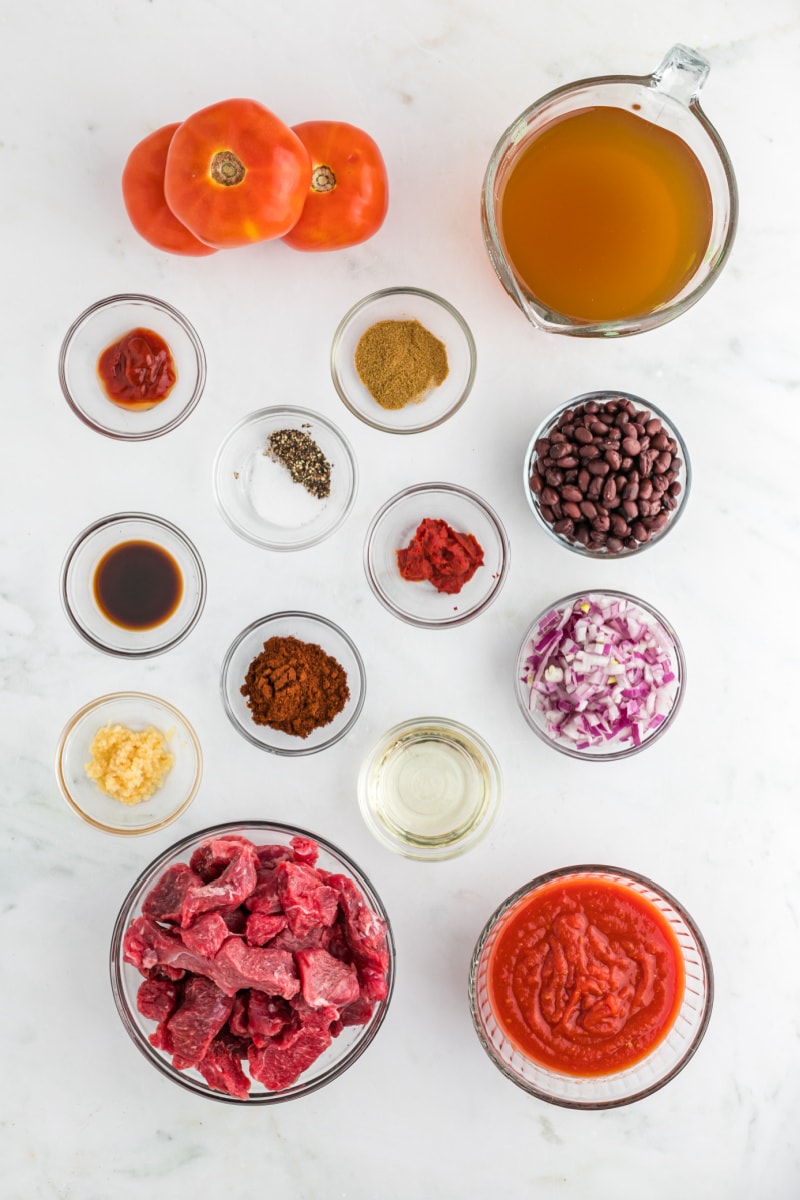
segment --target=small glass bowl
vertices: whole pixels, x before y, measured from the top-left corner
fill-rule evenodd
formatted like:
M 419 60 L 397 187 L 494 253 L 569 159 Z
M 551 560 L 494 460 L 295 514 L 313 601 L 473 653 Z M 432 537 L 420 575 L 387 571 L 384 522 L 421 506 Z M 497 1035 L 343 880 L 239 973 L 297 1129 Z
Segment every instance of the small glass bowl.
M 107 833 L 129 836 L 151 833 L 164 828 L 185 812 L 196 795 L 202 777 L 202 753 L 196 733 L 182 713 L 166 701 L 145 693 L 121 692 L 102 696 L 85 705 L 72 716 L 61 734 L 56 753 L 56 778 L 63 797 L 74 812 L 90 825 Z M 91 758 L 90 747 L 95 735 L 103 726 L 117 724 L 137 731 L 152 726 L 163 733 L 167 750 L 173 755 L 174 761 L 160 788 L 149 798 L 137 804 L 126 804 L 107 795 L 86 774 L 85 767 Z
M 531 1095 L 552 1104 L 574 1109 L 604 1109 L 627 1105 L 654 1093 L 676 1076 L 695 1054 L 705 1033 L 713 1007 L 713 971 L 707 945 L 692 918 L 674 897 L 645 877 L 634 872 L 602 865 L 580 865 L 547 872 L 518 889 L 497 908 L 483 929 L 472 956 L 469 975 L 469 1005 L 477 1036 L 493 1063 L 509 1079 Z M 679 947 L 684 969 L 685 985 L 682 1003 L 671 1029 L 644 1059 L 621 1071 L 597 1076 L 562 1074 L 540 1064 L 521 1052 L 507 1036 L 493 1011 L 488 978 L 493 948 L 498 936 L 519 905 L 524 905 L 537 890 L 553 882 L 577 877 L 617 883 L 649 901 L 669 923 Z
M 154 656 L 168 651 L 182 641 L 196 625 L 205 604 L 206 592 L 205 570 L 196 547 L 181 530 L 166 520 L 149 514 L 130 512 L 109 515 L 88 526 L 75 540 L 66 555 L 61 574 L 61 597 L 65 612 L 72 625 L 85 640 L 99 650 L 118 657 L 139 658 Z M 94 596 L 94 578 L 98 565 L 106 553 L 116 546 L 131 541 L 151 542 L 164 549 L 179 566 L 183 582 L 182 594 L 176 609 L 164 622 L 150 629 L 128 629 L 113 622 L 102 612 Z
M 368 582 L 379 601 L 398 618 L 418 627 L 443 628 L 464 624 L 486 610 L 496 598 L 505 582 L 509 558 L 508 538 L 499 517 L 483 499 L 467 489 L 449 483 L 427 483 L 405 489 L 388 500 L 373 518 L 366 535 L 364 561 Z M 402 579 L 397 562 L 397 551 L 408 546 L 420 523 L 426 518 L 443 520 L 458 533 L 472 534 L 484 550 L 484 563 L 456 595 L 439 592 L 429 581 L 413 582 Z
M 336 426 L 311 410 L 295 407 L 271 407 L 251 413 L 231 429 L 219 447 L 213 469 L 213 489 L 220 512 L 227 523 L 239 536 L 256 545 L 278 551 L 298 550 L 317 544 L 334 532 L 344 521 L 351 510 L 356 496 L 357 470 L 355 455 L 348 441 Z M 270 435 L 284 429 L 300 430 L 312 437 L 331 465 L 331 494 L 323 499 L 312 496 L 302 483 L 295 483 L 286 467 L 272 460 L 265 451 Z
M 685 690 L 686 666 L 683 648 L 673 627 L 659 611 L 649 604 L 630 594 L 609 589 L 589 589 L 559 599 L 540 612 L 525 634 L 516 659 L 516 692 L 519 706 L 529 725 L 536 735 L 549 746 L 573 758 L 597 762 L 617 761 L 631 756 L 652 745 L 671 725 L 681 705 Z M 674 680 L 671 705 L 662 722 L 649 732 L 642 734 L 638 745 L 629 741 L 616 743 L 606 742 L 598 746 L 590 745 L 579 749 L 577 743 L 564 739 L 557 739 L 548 734 L 539 710 L 530 706 L 530 687 L 526 680 L 526 662 L 529 656 L 531 644 L 543 620 L 553 611 L 562 611 L 573 606 L 578 600 L 623 600 L 639 610 L 639 616 L 652 628 L 657 630 L 672 652 Z
M 253 745 L 267 752 L 283 756 L 301 756 L 316 753 L 337 743 L 349 732 L 361 713 L 366 693 L 366 679 L 363 661 L 354 643 L 345 632 L 330 620 L 312 613 L 284 611 L 263 617 L 249 625 L 236 637 L 226 653 L 221 672 L 221 692 L 225 711 L 237 731 Z M 318 645 L 345 669 L 350 696 L 343 709 L 330 723 L 314 730 L 305 738 L 255 723 L 241 688 L 251 663 L 262 650 L 265 642 L 272 637 L 294 637 L 302 641 Z
M 435 427 L 453 415 L 465 401 L 473 385 L 476 366 L 476 348 L 470 329 L 458 311 L 444 299 L 427 291 L 411 287 L 397 287 L 375 292 L 354 305 L 343 318 L 334 336 L 331 353 L 331 372 L 334 385 L 345 406 L 358 418 L 375 429 L 398 434 L 413 434 Z M 415 319 L 446 346 L 449 372 L 442 383 L 423 398 L 394 410 L 385 409 L 375 400 L 359 377 L 354 361 L 357 346 L 363 334 L 377 322 L 385 320 L 411 320 Z
M 180 425 L 194 410 L 203 392 L 206 378 L 206 361 L 202 344 L 194 328 L 179 311 L 164 301 L 146 295 L 120 294 L 98 301 L 83 312 L 71 325 L 62 344 L 59 359 L 59 378 L 65 399 L 76 415 L 96 432 L 118 440 L 141 441 L 159 437 Z M 170 393 L 163 401 L 146 411 L 131 411 L 112 402 L 104 392 L 97 371 L 98 358 L 106 348 L 136 328 L 146 328 L 160 335 L 170 348 L 175 365 L 177 380 Z
M 616 560 L 640 553 L 661 541 L 672 530 L 682 514 L 691 488 L 692 472 L 690 460 L 683 438 L 670 418 L 655 405 L 632 393 L 620 391 L 604 390 L 585 393 L 564 402 L 551 412 L 542 422 L 533 435 L 526 450 L 523 467 L 523 487 L 529 506 L 538 522 L 549 536 L 573 552 L 594 559 L 609 559 Z M 541 496 L 533 491 L 530 484 L 538 459 L 536 444 L 540 439 L 548 437 L 557 425 L 563 413 L 591 401 L 601 404 L 614 399 L 630 400 L 641 411 L 661 420 L 664 432 L 678 444 L 677 456 L 683 461 L 676 480 L 681 486 L 675 508 L 667 511 L 667 521 L 661 530 L 651 534 L 648 541 L 639 543 L 634 547 L 624 547 L 618 551 L 609 551 L 606 545 L 595 549 L 557 532 L 543 517 Z
M 476 732 L 455 721 L 435 716 L 405 721 L 389 730 L 375 745 L 361 766 L 358 782 L 358 794 L 361 813 L 370 831 L 384 846 L 408 858 L 423 861 L 438 861 L 456 857 L 473 848 L 492 827 L 501 799 L 501 777 L 499 765 L 490 747 Z
M 139 876 L 123 902 L 113 930 L 110 951 L 111 987 L 120 1018 L 135 1046 L 161 1075 L 198 1096 L 228 1104 L 252 1106 L 275 1104 L 308 1095 L 336 1079 L 354 1064 L 372 1042 L 386 1017 L 394 986 L 395 952 L 390 922 L 382 901 L 368 878 L 344 851 L 316 834 L 301 828 L 263 821 L 244 821 L 217 825 L 192 834 L 163 851 Z M 345 1026 L 329 1047 L 294 1084 L 280 1091 L 268 1091 L 256 1082 L 246 1100 L 210 1088 L 201 1075 L 194 1070 L 181 1071 L 173 1066 L 168 1055 L 153 1047 L 148 1038 L 155 1026 L 138 1012 L 136 997 L 142 978 L 138 970 L 123 959 L 123 937 L 130 923 L 141 914 L 144 899 L 164 872 L 171 866 L 188 861 L 195 850 L 207 839 L 242 835 L 257 844 L 287 844 L 295 836 L 311 838 L 319 845 L 318 866 L 327 871 L 348 876 L 357 884 L 370 908 L 385 922 L 389 964 L 387 974 L 388 996 L 376 1005 L 365 1025 Z

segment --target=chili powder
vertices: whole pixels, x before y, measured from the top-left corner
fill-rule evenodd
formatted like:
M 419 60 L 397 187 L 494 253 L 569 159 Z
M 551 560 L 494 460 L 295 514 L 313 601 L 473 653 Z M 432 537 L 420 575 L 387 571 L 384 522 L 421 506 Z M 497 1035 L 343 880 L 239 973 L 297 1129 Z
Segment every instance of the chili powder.
M 316 729 L 329 723 L 342 711 L 350 696 L 346 672 L 339 662 L 317 644 L 304 642 L 292 636 L 285 637 L 275 636 L 266 641 L 262 650 L 251 663 L 240 691 L 246 698 L 254 723 L 267 726 L 304 739 Z

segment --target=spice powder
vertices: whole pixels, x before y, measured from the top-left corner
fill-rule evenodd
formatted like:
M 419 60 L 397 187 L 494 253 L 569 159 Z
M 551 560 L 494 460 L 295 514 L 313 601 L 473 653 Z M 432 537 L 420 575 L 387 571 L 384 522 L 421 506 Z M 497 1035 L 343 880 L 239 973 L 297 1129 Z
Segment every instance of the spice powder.
M 357 344 L 354 360 L 358 376 L 371 395 L 381 407 L 391 410 L 400 409 L 409 403 L 422 401 L 433 388 L 440 386 L 449 373 L 446 346 L 416 319 L 378 321 L 366 330 Z

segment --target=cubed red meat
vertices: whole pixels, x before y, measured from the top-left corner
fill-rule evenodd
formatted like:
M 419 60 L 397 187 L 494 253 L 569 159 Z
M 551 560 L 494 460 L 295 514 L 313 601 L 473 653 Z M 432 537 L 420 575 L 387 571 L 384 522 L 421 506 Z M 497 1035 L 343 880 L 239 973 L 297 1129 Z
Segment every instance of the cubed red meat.
M 228 1020 L 233 1006 L 233 998 L 223 993 L 212 981 L 201 976 L 192 976 L 184 985 L 182 1002 L 166 1023 L 172 1042 L 173 1064 L 181 1070 L 196 1066 L 204 1056 L 211 1042 Z
M 314 869 L 297 863 L 281 862 L 277 869 L 277 891 L 291 931 L 299 936 L 318 926 L 330 926 L 336 918 L 338 910 L 338 894 L 330 887 L 322 883 Z
M 184 897 L 181 909 L 181 924 L 185 929 L 197 915 L 208 911 L 233 911 L 253 892 L 257 881 L 256 870 L 258 861 L 254 847 L 248 842 L 237 847 L 234 855 L 220 875 L 210 883 L 189 888 Z
M 337 894 L 342 913 L 342 926 L 347 943 L 351 949 L 354 961 L 360 968 L 368 967 L 385 974 L 388 968 L 389 960 L 386 937 L 386 926 L 382 919 L 368 907 L 360 890 L 351 878 L 340 874 L 328 876 L 328 884 Z
M 338 1009 L 352 1003 L 360 994 L 359 980 L 354 966 L 342 962 L 323 949 L 299 950 L 295 955 L 295 961 L 299 972 L 303 997 L 311 1008 L 321 1008 L 330 1004 Z
M 180 921 L 181 909 L 186 893 L 191 887 L 202 886 L 202 880 L 188 865 L 179 863 L 167 868 L 143 901 L 142 910 L 144 915 L 162 922 L 176 923 Z
M 319 851 L 317 843 L 308 838 L 301 836 L 295 836 L 290 839 L 290 844 L 292 848 L 292 855 L 295 862 L 311 867 L 314 867 L 317 860 Z
M 137 992 L 137 1009 L 146 1018 L 160 1023 L 167 1020 L 171 1016 L 177 1005 L 181 991 L 180 986 L 168 980 L 160 979 L 145 979 L 141 984 Z
M 256 946 L 264 946 L 286 927 L 286 917 L 282 914 L 270 914 L 263 912 L 257 911 L 251 913 L 246 921 L 245 936 L 249 945 Z
M 331 1043 L 330 1022 L 326 1023 L 321 1013 L 318 1021 L 307 1021 L 294 1028 L 288 1026 L 275 1038 L 270 1040 L 262 1047 L 251 1046 L 248 1053 L 248 1060 L 251 1076 L 271 1091 L 283 1090 L 294 1084 L 301 1074 L 310 1067 Z
M 254 1044 L 258 1047 L 265 1045 L 267 1041 L 279 1034 L 292 1020 L 294 1011 L 289 1002 L 282 998 L 269 996 L 256 990 L 250 990 L 247 1008 L 247 1018 L 249 1034 Z
M 227 995 L 232 996 L 241 988 L 254 988 L 270 995 L 282 996 L 288 999 L 301 990 L 292 955 L 284 951 L 274 949 L 249 947 L 239 938 L 231 937 L 223 945 L 212 962 L 214 980 Z
M 251 911 L 259 911 L 271 914 L 281 914 L 283 910 L 280 898 L 278 894 L 278 879 L 276 867 L 260 867 L 257 871 L 257 882 L 255 888 L 245 902 L 245 907 Z
M 212 1089 L 223 1092 L 239 1099 L 247 1098 L 250 1088 L 250 1081 L 242 1070 L 240 1056 L 230 1043 L 221 1038 L 215 1038 L 211 1042 L 202 1058 L 196 1065 L 198 1070 Z
M 219 913 L 213 912 L 208 912 L 199 916 L 187 927 L 181 930 L 181 937 L 186 948 L 192 952 L 207 958 L 213 958 L 230 933 L 227 923 Z
M 201 879 L 203 883 L 209 883 L 217 879 L 239 851 L 242 845 L 253 845 L 246 837 L 230 834 L 223 838 L 213 838 L 204 842 L 195 850 L 190 859 L 190 867 Z

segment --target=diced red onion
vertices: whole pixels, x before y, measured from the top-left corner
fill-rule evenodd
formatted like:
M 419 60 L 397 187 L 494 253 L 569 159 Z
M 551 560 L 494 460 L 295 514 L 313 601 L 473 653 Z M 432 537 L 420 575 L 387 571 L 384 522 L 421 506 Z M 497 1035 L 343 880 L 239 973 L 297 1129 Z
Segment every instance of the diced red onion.
M 662 625 L 630 600 L 591 593 L 562 610 L 551 610 L 540 622 L 532 637 L 521 681 L 529 688 L 528 704 L 538 723 L 552 740 L 568 742 L 580 751 L 606 747 L 608 743 L 640 745 L 664 722 L 678 695 L 678 662 L 674 643 Z

